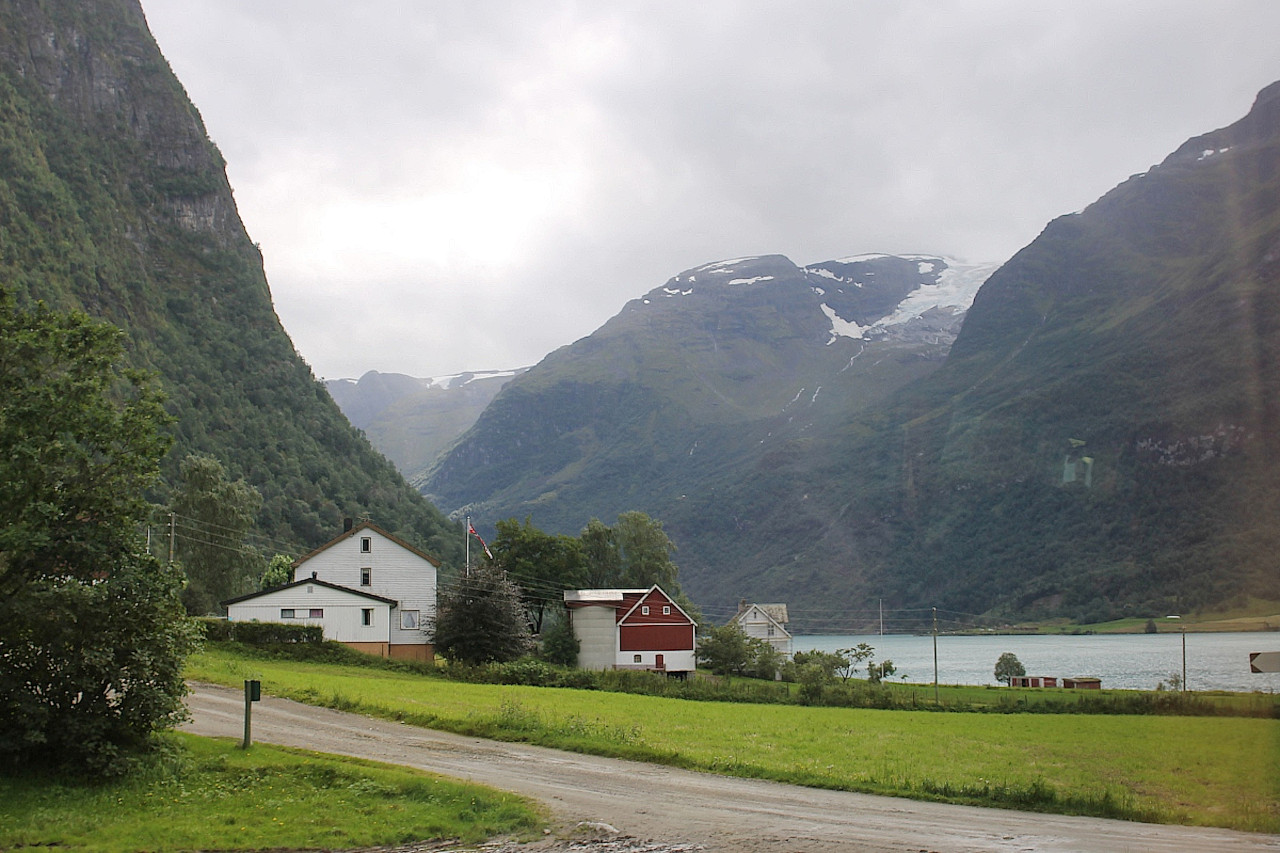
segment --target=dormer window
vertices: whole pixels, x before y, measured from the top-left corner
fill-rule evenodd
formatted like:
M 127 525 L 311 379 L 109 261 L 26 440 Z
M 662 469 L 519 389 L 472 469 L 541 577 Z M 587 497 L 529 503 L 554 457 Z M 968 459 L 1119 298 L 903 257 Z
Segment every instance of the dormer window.
M 360 541 L 360 549 L 361 553 L 371 553 L 371 543 L 372 545 L 371 537 L 362 537 Z

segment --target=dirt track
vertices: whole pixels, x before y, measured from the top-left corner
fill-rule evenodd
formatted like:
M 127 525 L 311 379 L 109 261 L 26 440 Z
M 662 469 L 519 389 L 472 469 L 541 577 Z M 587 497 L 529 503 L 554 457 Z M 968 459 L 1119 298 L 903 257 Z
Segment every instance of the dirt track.
M 825 853 L 829 851 L 1102 851 L 1200 852 L 1280 851 L 1280 836 L 936 804 L 740 779 L 459 736 L 304 705 L 265 696 L 253 709 L 253 740 L 406 765 L 523 794 L 548 804 L 565 828 L 583 822 L 603 824 L 597 836 L 612 836 L 607 827 L 615 827 L 622 835 L 603 839 L 592 846 L 599 851 L 742 851 L 746 853 Z M 231 689 L 196 684 L 188 701 L 194 720 L 183 729 L 200 734 L 240 738 L 243 734 L 243 692 Z M 548 842 L 521 849 L 540 851 L 575 849 L 566 842 Z

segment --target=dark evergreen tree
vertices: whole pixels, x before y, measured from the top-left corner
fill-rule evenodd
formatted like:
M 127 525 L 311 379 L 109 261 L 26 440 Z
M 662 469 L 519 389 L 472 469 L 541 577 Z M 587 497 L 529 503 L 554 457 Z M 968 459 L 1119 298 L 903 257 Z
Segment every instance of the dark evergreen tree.
M 532 651 L 533 644 L 519 588 L 499 565 L 486 561 L 439 591 L 438 609 L 434 622 L 434 648 L 449 661 L 470 665 L 514 660 Z

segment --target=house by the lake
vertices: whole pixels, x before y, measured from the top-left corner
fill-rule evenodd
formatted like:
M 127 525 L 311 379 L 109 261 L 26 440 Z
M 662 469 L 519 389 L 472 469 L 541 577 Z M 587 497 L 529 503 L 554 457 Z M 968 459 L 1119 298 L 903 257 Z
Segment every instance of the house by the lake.
M 579 642 L 578 666 L 585 669 L 640 669 L 683 675 L 695 670 L 696 627 L 693 619 L 657 585 L 647 589 L 593 589 L 564 591 L 564 600 L 575 636 Z
M 370 654 L 406 660 L 431 661 L 434 656 L 428 628 L 436 613 L 438 560 L 369 522 L 353 525 L 348 521 L 341 535 L 292 563 L 294 581 L 282 586 L 224 601 L 230 621 L 259 621 L 322 625 L 324 636 Z
M 792 636 L 787 627 L 789 620 L 786 604 L 747 604 L 745 600 L 740 602 L 738 611 L 730 622 L 738 625 L 746 636 L 765 641 L 781 654 L 789 658 L 792 653 Z

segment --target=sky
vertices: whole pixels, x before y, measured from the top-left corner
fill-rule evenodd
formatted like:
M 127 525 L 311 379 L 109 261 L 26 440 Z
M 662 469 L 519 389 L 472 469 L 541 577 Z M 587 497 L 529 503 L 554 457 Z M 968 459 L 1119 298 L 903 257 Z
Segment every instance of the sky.
M 532 365 L 548 353 L 592 333 L 626 304 L 686 269 L 728 258 L 777 253 L 802 265 L 869 252 L 944 255 L 971 263 L 1007 260 L 1057 216 L 1082 209 L 1120 182 L 1160 161 L 1186 139 L 1232 123 L 1248 111 L 1258 90 L 1280 78 L 1280 4 L 1271 0 L 1074 0 L 1070 3 L 1005 0 L 862 2 L 683 0 L 548 2 L 516 0 L 141 0 L 152 32 L 223 154 L 241 217 L 262 252 L 276 310 L 298 350 L 319 378 L 357 377 L 371 370 L 424 377 Z

